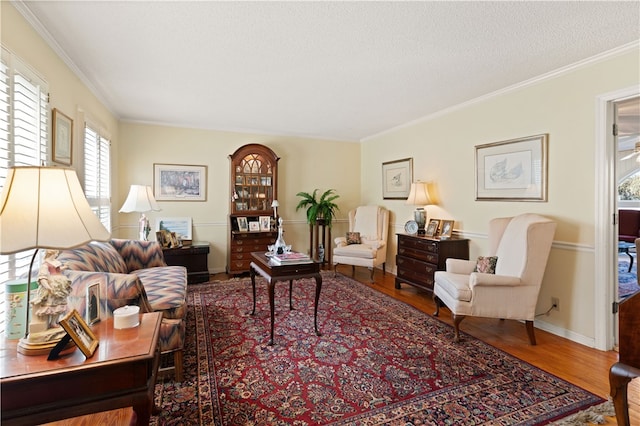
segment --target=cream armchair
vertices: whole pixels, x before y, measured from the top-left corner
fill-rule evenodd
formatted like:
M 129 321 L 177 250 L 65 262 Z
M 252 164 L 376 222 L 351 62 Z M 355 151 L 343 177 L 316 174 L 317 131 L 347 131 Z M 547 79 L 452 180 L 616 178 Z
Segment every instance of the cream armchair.
M 389 212 L 385 208 L 377 206 L 361 206 L 349 212 L 349 232 L 358 233 L 360 241 L 349 243 L 346 237 L 339 237 L 335 239 L 336 246 L 333 252 L 332 261 L 335 273 L 338 264 L 352 265 L 352 273 L 355 273 L 355 266 L 368 267 L 371 271 L 372 281 L 376 266 L 382 265 L 383 274 L 385 272 L 389 216 Z
M 556 223 L 544 217 L 534 214 L 524 214 L 511 218 L 500 218 L 491 220 L 489 228 L 489 254 L 498 258 L 495 265 L 495 273 L 473 272 L 478 262 L 456 259 L 447 259 L 445 271 L 435 272 L 434 299 L 436 306 L 435 316 L 438 316 L 440 307 L 445 305 L 451 310 L 454 320 L 455 340 L 459 341 L 459 324 L 467 316 L 475 316 L 525 321 L 529 339 L 532 345 L 536 344 L 533 325 L 538 296 L 555 232 Z

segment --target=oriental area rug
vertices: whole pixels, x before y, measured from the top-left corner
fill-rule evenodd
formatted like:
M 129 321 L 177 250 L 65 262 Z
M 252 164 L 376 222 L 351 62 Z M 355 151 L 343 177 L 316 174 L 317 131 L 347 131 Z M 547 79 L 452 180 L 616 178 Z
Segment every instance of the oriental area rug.
M 289 310 L 288 282 L 276 283 L 275 345 L 268 347 L 270 320 L 266 281 L 258 277 L 256 314 L 251 316 L 252 298 L 250 278 L 190 285 L 188 297 L 187 336 L 184 359 L 185 380 L 175 384 L 169 376 L 156 384 L 155 401 L 163 412 L 152 418 L 152 425 L 489 425 L 546 425 L 604 402 L 601 398 L 468 335 L 459 343 L 454 343 L 452 326 L 343 275 L 324 272 L 318 312 L 318 325 L 322 336 L 315 335 L 313 321 L 314 280 L 295 280 L 293 288 L 293 310 Z

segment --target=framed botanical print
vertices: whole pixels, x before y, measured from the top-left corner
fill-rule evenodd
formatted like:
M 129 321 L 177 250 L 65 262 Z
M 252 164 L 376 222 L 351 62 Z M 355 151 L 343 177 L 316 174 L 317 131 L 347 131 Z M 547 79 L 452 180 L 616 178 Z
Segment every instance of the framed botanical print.
M 73 120 L 65 114 L 54 108 L 52 112 L 52 160 L 58 163 L 71 166 L 72 162 L 73 125 Z

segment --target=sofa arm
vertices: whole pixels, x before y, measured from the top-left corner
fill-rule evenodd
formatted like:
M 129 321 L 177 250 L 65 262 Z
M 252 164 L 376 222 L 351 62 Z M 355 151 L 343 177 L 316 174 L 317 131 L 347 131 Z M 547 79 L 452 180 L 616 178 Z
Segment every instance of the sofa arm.
M 148 312 L 152 312 L 144 287 L 136 275 L 127 274 L 65 270 L 63 274 L 71 280 L 71 291 L 68 297 L 68 301 L 69 309 L 76 309 L 84 318 L 86 313 L 86 300 L 87 288 L 91 285 L 99 283 L 100 305 L 100 314 L 102 318 L 108 318 L 113 316 L 113 311 L 118 308 L 127 305 L 135 305 L 140 307 L 141 313 Z
M 347 237 L 337 237 L 334 239 L 334 243 L 335 243 L 337 247 L 342 247 L 347 245 L 346 238 Z
M 474 272 L 471 273 L 469 283 L 471 288 L 478 286 L 500 286 L 504 287 L 511 286 L 518 286 L 522 284 L 522 280 L 518 277 L 514 276 L 500 275 Z
M 122 257 L 126 265 L 129 272 L 153 267 L 167 266 L 164 260 L 162 248 L 157 241 L 127 240 L 129 239 L 112 239 L 110 243 Z

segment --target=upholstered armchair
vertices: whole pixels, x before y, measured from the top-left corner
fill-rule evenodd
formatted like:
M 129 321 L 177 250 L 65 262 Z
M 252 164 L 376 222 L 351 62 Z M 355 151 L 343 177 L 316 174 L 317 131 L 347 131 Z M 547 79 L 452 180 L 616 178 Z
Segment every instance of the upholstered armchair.
M 556 223 L 544 217 L 534 214 L 524 214 L 510 218 L 499 218 L 491 220 L 489 227 L 489 256 L 473 261 L 457 259 L 447 259 L 445 271 L 435 272 L 434 299 L 436 306 L 435 316 L 438 316 L 440 307 L 445 305 L 451 310 L 454 320 L 455 340 L 459 341 L 459 324 L 467 316 L 474 316 L 525 321 L 530 343 L 536 345 L 533 325 L 538 296 L 555 232 Z
M 382 265 L 383 274 L 385 272 L 389 216 L 389 212 L 385 208 L 377 206 L 361 206 L 349 212 L 349 234 L 344 237 L 339 237 L 335 239 L 336 246 L 333 252 L 332 262 L 334 267 L 334 274 L 338 264 L 352 265 L 352 273 L 355 273 L 355 266 L 362 266 L 371 269 L 371 279 L 373 280 L 374 271 L 377 266 Z

